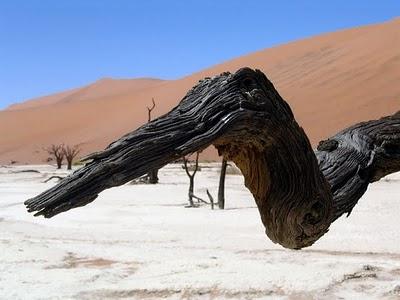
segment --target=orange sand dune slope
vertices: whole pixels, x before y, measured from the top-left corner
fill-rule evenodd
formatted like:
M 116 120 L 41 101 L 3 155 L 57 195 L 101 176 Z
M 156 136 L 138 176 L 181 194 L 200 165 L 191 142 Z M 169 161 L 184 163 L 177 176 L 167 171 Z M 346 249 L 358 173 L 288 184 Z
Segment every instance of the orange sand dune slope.
M 83 150 L 82 154 L 101 149 L 118 137 L 146 122 L 147 116 L 146 106 L 151 104 L 152 96 L 158 102 L 153 116 L 161 115 L 176 105 L 190 87 L 203 77 L 218 74 L 224 71 L 234 71 L 241 67 L 247 66 L 261 69 L 273 82 L 282 95 L 291 105 L 298 121 L 305 129 L 314 145 L 318 141 L 355 122 L 379 117 L 400 110 L 400 18 L 384 23 L 361 27 L 322 35 L 255 52 L 212 67 L 178 80 L 166 81 L 151 79 L 140 79 L 120 80 L 104 79 L 82 88 L 28 101 L 11 107 L 0 112 L 0 163 L 8 163 L 13 160 L 23 163 L 42 162 L 47 156 L 41 148 L 53 143 L 80 144 Z M 209 151 L 202 158 L 216 158 L 216 154 Z

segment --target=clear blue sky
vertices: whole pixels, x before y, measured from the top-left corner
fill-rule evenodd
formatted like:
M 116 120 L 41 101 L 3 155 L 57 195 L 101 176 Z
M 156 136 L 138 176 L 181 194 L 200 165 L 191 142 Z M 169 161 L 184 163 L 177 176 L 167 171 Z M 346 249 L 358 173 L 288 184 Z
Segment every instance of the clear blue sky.
M 155 77 L 169 79 L 178 78 L 212 65 L 246 53 L 317 34 L 360 25 L 381 22 L 400 15 L 400 0 L 368 1 L 364 0 L 330 1 L 277 1 L 203 0 L 199 1 L 185 0 L 178 1 L 146 0 L 0 0 L 0 110 L 11 103 L 83 85 L 103 77 L 129 78 L 136 77 Z

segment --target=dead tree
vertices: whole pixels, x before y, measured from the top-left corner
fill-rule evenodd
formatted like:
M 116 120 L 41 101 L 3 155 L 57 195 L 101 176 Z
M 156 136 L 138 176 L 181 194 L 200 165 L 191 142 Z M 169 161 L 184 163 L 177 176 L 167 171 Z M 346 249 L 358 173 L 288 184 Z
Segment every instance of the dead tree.
M 225 207 L 225 181 L 227 165 L 227 161 L 224 157 L 222 160 L 221 167 L 219 183 L 218 194 L 218 205 L 219 209 L 224 209 Z
M 62 163 L 64 159 L 65 155 L 64 150 L 64 145 L 62 144 L 52 144 L 51 146 L 45 149 L 49 155 L 51 155 L 55 160 L 57 165 L 57 169 L 61 169 Z
M 159 179 L 158 176 L 158 169 L 152 169 L 148 174 L 148 183 L 153 184 L 157 184 Z M 148 122 L 151 122 L 151 114 L 153 110 L 156 106 L 154 99 L 153 97 L 152 99 L 152 105 L 151 107 L 147 107 L 148 113 Z
M 195 207 L 194 203 L 193 198 L 197 198 L 199 201 L 199 198 L 194 195 L 194 179 L 196 174 L 198 170 L 198 166 L 199 152 L 196 152 L 195 164 L 191 175 L 188 164 L 188 160 L 184 155 L 183 160 L 183 164 L 184 164 L 183 168 L 184 168 L 186 173 L 189 178 L 189 186 L 188 195 L 189 207 Z
M 65 157 L 67 161 L 67 169 L 70 170 L 72 169 L 72 165 L 73 161 L 80 151 L 80 149 L 77 145 L 73 147 L 71 147 L 67 145 L 63 148 L 63 152 Z
M 203 80 L 193 87 L 172 111 L 124 136 L 102 151 L 91 154 L 86 158 L 92 160 L 83 167 L 48 190 L 25 202 L 29 211 L 48 218 L 70 209 L 88 204 L 104 189 L 123 184 L 190 153 L 202 150 L 212 144 L 218 149 L 219 154 L 236 164 L 243 174 L 246 186 L 253 195 L 269 238 L 287 248 L 297 249 L 311 245 L 328 231 L 330 224 L 343 214 L 349 214 L 371 183 L 390 173 L 400 171 L 400 113 L 375 120 L 359 123 L 341 131 L 332 137 L 320 143 L 315 154 L 305 133 L 296 121 L 290 107 L 282 98 L 268 79 L 261 71 L 244 68 L 233 74 L 227 73 Z
M 153 97 L 152 99 L 152 105 L 151 107 L 147 107 L 148 113 L 148 122 L 151 122 L 151 113 L 154 109 L 156 105 Z

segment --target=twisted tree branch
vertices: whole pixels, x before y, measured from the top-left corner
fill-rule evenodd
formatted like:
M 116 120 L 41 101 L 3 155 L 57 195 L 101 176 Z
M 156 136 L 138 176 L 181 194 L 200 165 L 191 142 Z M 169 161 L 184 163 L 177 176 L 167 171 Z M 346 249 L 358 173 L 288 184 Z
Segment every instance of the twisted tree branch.
M 387 174 L 400 170 L 400 114 L 372 121 L 357 124 L 320 143 L 315 154 L 302 128 L 298 125 L 289 106 L 282 98 L 262 72 L 244 68 L 234 74 L 226 73 L 202 81 L 188 92 L 176 108 L 167 114 L 146 124 L 109 145 L 105 150 L 93 154 L 88 157 L 91 161 L 47 191 L 25 202 L 29 211 L 49 218 L 66 210 L 91 203 L 103 189 L 123 184 L 152 170 L 193 152 L 199 151 L 213 144 L 225 159 L 234 161 L 245 177 L 245 184 L 254 196 L 267 234 L 271 240 L 289 248 L 297 249 L 311 245 L 327 231 L 331 223 L 344 213 L 349 213 L 367 188 L 368 184 Z

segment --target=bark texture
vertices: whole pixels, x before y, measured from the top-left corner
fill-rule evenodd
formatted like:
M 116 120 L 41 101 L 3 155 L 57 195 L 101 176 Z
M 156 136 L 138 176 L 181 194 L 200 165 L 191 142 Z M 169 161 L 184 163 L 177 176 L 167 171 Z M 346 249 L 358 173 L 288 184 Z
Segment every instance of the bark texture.
M 400 114 L 372 121 L 357 124 L 320 143 L 315 154 L 305 133 L 296 121 L 290 108 L 263 73 L 258 70 L 243 68 L 233 74 L 227 73 L 200 81 L 171 112 L 129 133 L 110 145 L 103 151 L 88 156 L 91 161 L 47 191 L 25 202 L 29 211 L 49 218 L 66 210 L 91 203 L 102 190 L 128 182 L 183 156 L 203 149 L 212 143 L 225 159 L 233 161 L 241 170 L 245 178 L 245 184 L 253 194 L 269 239 L 288 248 L 297 249 L 311 245 L 327 231 L 331 223 L 344 213 L 349 213 L 367 188 L 368 184 L 392 172 L 400 170 Z
M 376 181 L 389 174 L 400 170 L 400 111 L 393 115 L 381 118 L 382 119 L 358 123 L 338 133 L 334 136 L 326 140 L 320 142 L 315 152 L 321 170 L 331 187 L 334 199 L 334 212 L 333 221 L 344 214 L 350 215 L 352 210 L 366 190 L 369 184 Z

